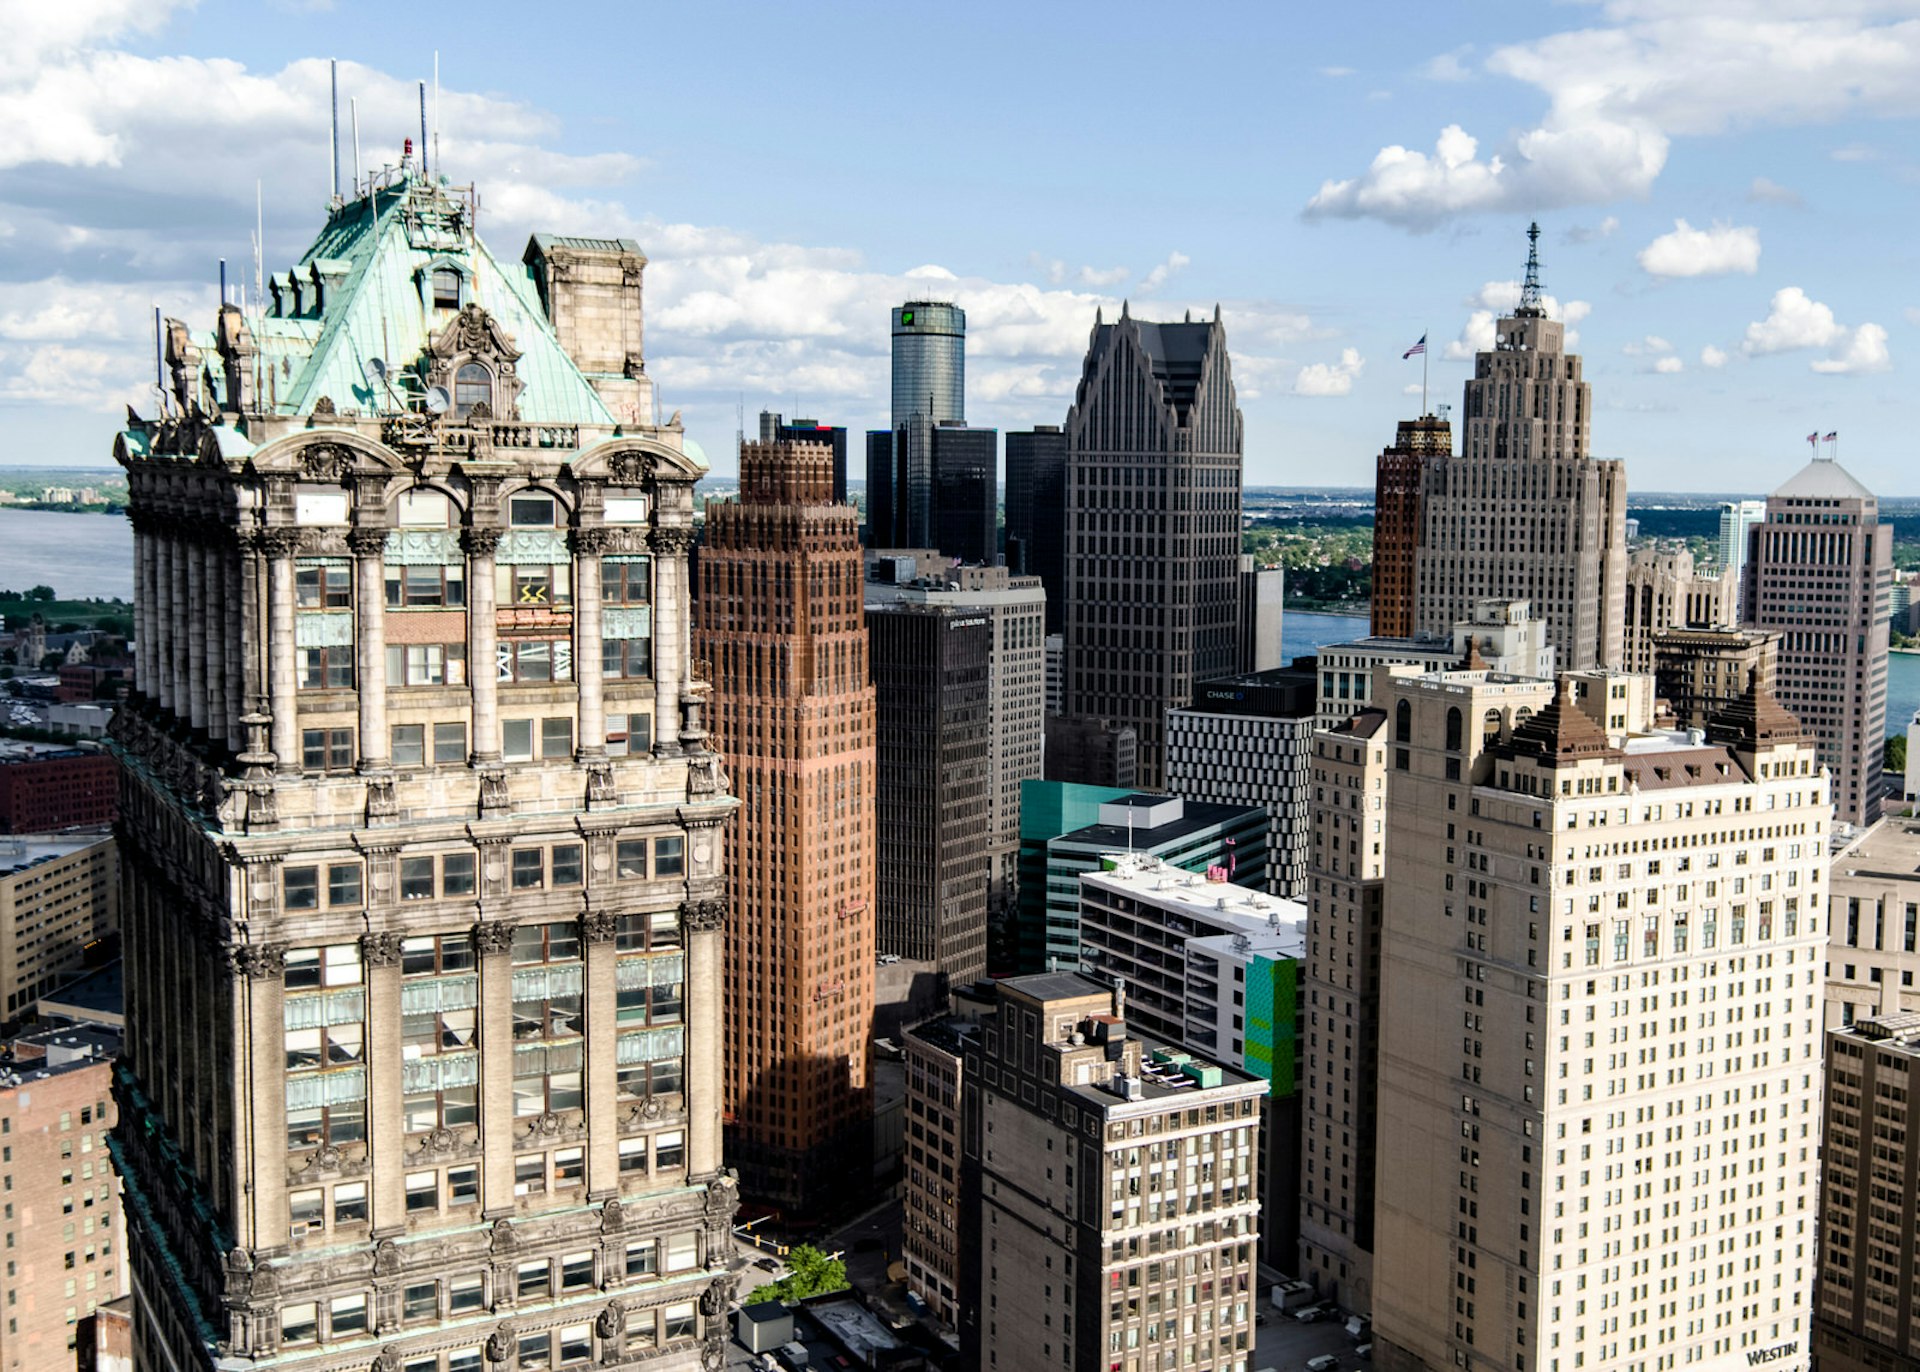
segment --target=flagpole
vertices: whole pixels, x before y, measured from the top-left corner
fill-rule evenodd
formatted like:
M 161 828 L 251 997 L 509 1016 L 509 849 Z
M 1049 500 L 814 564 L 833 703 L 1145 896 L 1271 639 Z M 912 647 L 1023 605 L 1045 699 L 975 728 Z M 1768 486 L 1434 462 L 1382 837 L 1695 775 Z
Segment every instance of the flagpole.
M 1428 351 L 1424 346 L 1422 351 L 1423 367 L 1422 398 L 1422 417 L 1426 418 L 1429 412 L 1428 399 Z M 1429 335 L 1428 331 L 1423 329 L 1422 341 L 1425 342 Z

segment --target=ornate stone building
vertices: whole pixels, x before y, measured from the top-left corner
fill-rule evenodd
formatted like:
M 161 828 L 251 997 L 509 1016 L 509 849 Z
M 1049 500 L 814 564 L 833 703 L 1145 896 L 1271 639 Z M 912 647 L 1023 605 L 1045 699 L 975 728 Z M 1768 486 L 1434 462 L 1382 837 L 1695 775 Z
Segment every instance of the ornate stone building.
M 168 322 L 171 403 L 156 421 L 131 415 L 115 454 L 130 476 L 141 688 L 116 716 L 111 746 L 121 763 L 127 1029 L 113 1151 L 126 1185 L 138 1367 L 466 1372 L 567 1365 L 718 1367 L 723 1345 L 737 1188 L 721 1164 L 720 1070 L 724 823 L 736 808 L 700 718 L 707 687 L 690 673 L 686 567 L 701 454 L 679 428 L 638 422 L 652 407 L 638 343 L 642 255 L 627 241 L 535 239 L 524 267 L 499 263 L 473 234 L 471 202 L 407 169 L 332 209 L 319 238 L 258 311 L 223 306 L 210 334 Z

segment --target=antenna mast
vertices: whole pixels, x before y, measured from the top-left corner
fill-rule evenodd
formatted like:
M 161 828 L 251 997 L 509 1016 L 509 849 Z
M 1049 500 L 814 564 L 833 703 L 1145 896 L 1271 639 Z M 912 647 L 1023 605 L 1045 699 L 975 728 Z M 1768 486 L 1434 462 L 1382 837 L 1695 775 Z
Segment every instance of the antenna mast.
M 419 162 L 422 181 L 428 180 L 428 155 L 427 140 L 428 132 L 426 82 L 421 80 L 418 84 L 419 100 L 420 136 Z
M 265 296 L 263 269 L 264 257 L 264 218 L 263 181 L 256 180 L 256 211 L 257 221 L 254 239 L 255 273 L 255 294 L 258 301 L 264 302 Z
M 352 134 L 353 172 L 355 197 L 358 198 L 360 192 L 361 172 L 361 160 L 357 113 L 357 98 L 350 98 L 349 103 Z
M 1529 247 L 1524 281 L 1516 317 L 1538 318 L 1545 316 L 1542 305 L 1537 246 L 1540 230 L 1537 221 L 1530 224 L 1528 231 Z

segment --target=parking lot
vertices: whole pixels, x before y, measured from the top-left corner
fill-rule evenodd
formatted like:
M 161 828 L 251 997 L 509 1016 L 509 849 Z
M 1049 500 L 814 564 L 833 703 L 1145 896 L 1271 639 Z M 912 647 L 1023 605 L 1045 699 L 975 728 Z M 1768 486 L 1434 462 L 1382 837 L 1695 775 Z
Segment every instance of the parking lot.
M 1258 1372 L 1301 1372 L 1310 1360 L 1326 1355 L 1338 1357 L 1337 1367 L 1344 1372 L 1371 1368 L 1372 1364 L 1356 1357 L 1356 1342 L 1345 1332 L 1343 1315 L 1303 1324 L 1263 1302 L 1256 1317 L 1254 1369 Z

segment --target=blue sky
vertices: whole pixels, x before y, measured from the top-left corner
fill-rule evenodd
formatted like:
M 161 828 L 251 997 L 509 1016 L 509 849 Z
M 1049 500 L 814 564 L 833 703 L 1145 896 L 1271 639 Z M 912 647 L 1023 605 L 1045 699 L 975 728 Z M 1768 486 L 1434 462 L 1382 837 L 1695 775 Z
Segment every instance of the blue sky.
M 553 19 L 522 7 L 74 0 L 12 12 L 0 73 L 0 406 L 5 461 L 101 463 L 120 409 L 148 379 L 152 305 L 204 325 L 214 308 L 216 259 L 249 276 L 254 182 L 265 183 L 269 269 L 290 265 L 321 221 L 327 178 L 325 58 L 341 59 L 342 96 L 358 96 L 366 161 L 391 160 L 415 121 L 413 85 L 441 54 L 443 169 L 481 186 L 483 237 L 513 258 L 531 229 L 630 234 L 649 252 L 647 357 L 663 403 L 728 471 L 738 402 L 867 428 L 887 412 L 886 307 L 914 293 L 954 298 L 970 311 L 969 419 L 1010 429 L 1062 419 L 1097 306 L 1165 318 L 1222 304 L 1246 419 L 1250 483 L 1370 483 L 1373 455 L 1419 407 L 1419 363 L 1400 354 L 1428 331 L 1434 400 L 1451 403 L 1522 269 L 1526 221 L 1540 218 L 1546 289 L 1576 335 L 1595 394 L 1595 452 L 1626 459 L 1634 489 L 1763 490 L 1798 468 L 1809 430 L 1840 432 L 1840 460 L 1883 494 L 1920 494 L 1902 423 L 1920 331 L 1914 120 L 1920 105 L 1920 2 L 1700 0 L 1350 6 L 1067 4 L 574 5 Z

